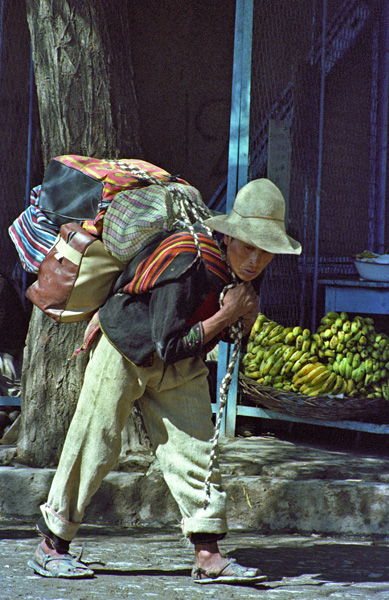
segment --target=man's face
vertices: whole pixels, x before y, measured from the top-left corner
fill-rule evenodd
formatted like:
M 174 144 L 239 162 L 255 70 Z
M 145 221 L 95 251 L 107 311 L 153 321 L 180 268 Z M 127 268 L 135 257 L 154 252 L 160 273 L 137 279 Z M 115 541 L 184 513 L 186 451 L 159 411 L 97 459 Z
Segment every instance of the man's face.
M 227 260 L 234 273 L 243 281 L 252 281 L 260 274 L 273 258 L 274 254 L 250 245 L 244 242 L 226 235 L 224 235 L 224 242 L 226 246 Z

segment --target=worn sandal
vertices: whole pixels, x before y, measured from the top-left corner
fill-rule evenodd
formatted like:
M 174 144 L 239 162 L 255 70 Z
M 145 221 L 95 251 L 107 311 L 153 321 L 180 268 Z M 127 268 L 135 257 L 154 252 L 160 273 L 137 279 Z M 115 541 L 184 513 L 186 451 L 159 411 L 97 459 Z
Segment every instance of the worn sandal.
M 31 568 L 37 573 L 45 577 L 68 578 L 90 578 L 94 576 L 94 571 L 88 568 L 88 566 L 80 561 L 81 554 L 77 558 L 68 553 L 54 556 L 45 553 L 39 544 L 35 554 L 34 560 L 29 560 L 27 564 Z
M 222 584 L 240 584 L 253 585 L 267 580 L 267 576 L 262 574 L 259 569 L 245 567 L 232 560 L 231 559 L 219 572 L 207 571 L 199 567 L 193 567 L 192 574 L 192 578 L 195 583 L 204 584 L 209 584 L 213 583 Z M 232 568 L 233 574 L 227 575 L 225 571 Z

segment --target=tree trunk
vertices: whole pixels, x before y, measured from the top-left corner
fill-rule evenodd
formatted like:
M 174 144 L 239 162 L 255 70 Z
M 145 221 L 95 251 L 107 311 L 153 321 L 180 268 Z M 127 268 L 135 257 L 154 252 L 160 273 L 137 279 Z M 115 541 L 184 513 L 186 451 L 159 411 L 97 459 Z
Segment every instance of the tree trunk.
M 126 5 L 116 0 L 107 3 L 103 0 L 26 0 L 28 24 L 30 30 L 42 136 L 42 150 L 45 166 L 52 157 L 64 154 L 76 154 L 103 158 L 142 157 L 138 136 L 139 126 L 131 60 L 129 19 L 125 13 Z M 87 356 L 81 353 L 69 363 L 68 359 L 81 344 L 87 323 L 58 324 L 34 307 L 31 318 L 23 362 L 22 381 L 22 408 L 20 430 L 17 443 L 18 459 L 25 464 L 42 467 L 56 464 L 60 455 L 68 426 L 72 417 L 81 387 Z M 139 416 L 136 412 L 128 430 L 138 437 L 126 445 L 131 449 L 146 444 L 144 431 L 139 428 Z
M 74 350 L 82 344 L 85 322 L 59 324 L 45 314 L 38 308 L 34 307 L 31 319 L 24 353 L 22 379 L 22 399 L 21 422 L 17 445 L 18 457 L 23 463 L 36 466 L 53 466 L 57 464 L 69 424 L 75 409 L 88 357 L 87 353 L 81 352 L 69 362 Z
M 131 58 L 129 17 L 126 13 L 126 3 L 118 0 L 82 0 L 26 0 L 28 24 L 30 31 L 42 134 L 43 159 L 45 165 L 54 156 L 71 153 L 108 158 L 121 157 L 140 157 L 138 109 L 133 81 L 133 72 Z

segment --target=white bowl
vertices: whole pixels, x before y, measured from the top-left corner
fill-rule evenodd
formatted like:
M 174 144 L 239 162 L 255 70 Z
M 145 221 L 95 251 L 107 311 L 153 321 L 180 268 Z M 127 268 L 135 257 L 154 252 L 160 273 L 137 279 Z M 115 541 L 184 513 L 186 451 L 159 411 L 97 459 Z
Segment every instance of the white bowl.
M 385 282 L 389 282 L 389 264 L 381 263 L 365 259 L 355 259 L 354 263 L 359 275 L 363 279 L 373 281 Z

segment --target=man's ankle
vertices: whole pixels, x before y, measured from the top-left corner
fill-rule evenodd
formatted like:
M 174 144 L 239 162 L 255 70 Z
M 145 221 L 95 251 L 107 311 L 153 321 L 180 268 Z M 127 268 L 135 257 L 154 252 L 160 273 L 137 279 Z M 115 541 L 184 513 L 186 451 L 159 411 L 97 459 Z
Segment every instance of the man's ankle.
M 70 542 L 59 537 L 54 534 L 48 527 L 42 516 L 38 522 L 36 526 L 38 533 L 44 538 L 49 548 L 50 546 L 60 554 L 65 554 L 69 552 Z

